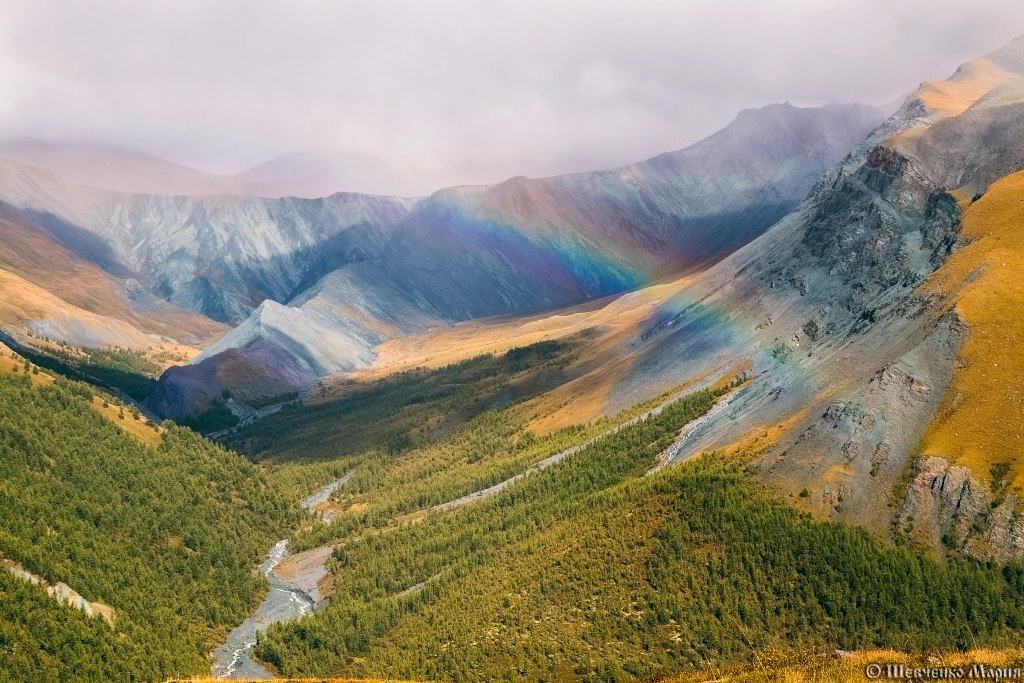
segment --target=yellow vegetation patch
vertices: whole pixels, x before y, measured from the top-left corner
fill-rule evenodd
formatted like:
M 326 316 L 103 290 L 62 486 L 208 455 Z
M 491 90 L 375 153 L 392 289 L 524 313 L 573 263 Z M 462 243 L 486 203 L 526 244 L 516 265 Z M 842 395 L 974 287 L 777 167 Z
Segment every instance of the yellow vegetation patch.
M 1016 76 L 1004 70 L 986 58 L 979 58 L 963 65 L 955 76 L 948 80 L 923 82 L 918 92 L 919 97 L 931 111 L 933 121 L 959 115 L 994 88 Z
M 235 678 L 231 679 L 234 683 L 258 682 L 263 683 L 419 683 L 415 681 L 402 680 L 333 678 L 298 678 L 250 679 Z M 164 683 L 221 683 L 224 679 L 202 676 L 188 678 L 170 679 Z
M 136 348 L 145 348 L 151 344 L 151 337 L 127 323 L 87 311 L 68 303 L 47 291 L 12 273 L 0 269 L 0 321 L 9 325 L 20 325 L 33 319 L 72 320 L 85 327 L 98 331 L 107 331 L 123 340 L 123 344 Z
M 162 438 L 163 428 L 151 422 L 144 416 L 135 417 L 129 408 L 117 405 L 99 396 L 94 396 L 92 400 L 92 407 L 102 415 L 128 433 L 148 445 L 154 447 L 158 446 Z
M 0 342 L 0 370 L 10 372 L 24 372 L 26 362 L 24 358 Z M 44 371 L 29 363 L 29 375 L 33 383 L 37 385 L 46 385 L 53 382 L 53 377 Z
M 994 183 L 983 197 L 969 206 L 964 214 L 963 233 L 974 242 L 952 255 L 923 287 L 952 298 L 958 311 L 972 326 L 961 354 L 962 360 L 944 399 L 922 441 L 922 454 L 944 456 L 973 469 L 980 476 L 986 478 L 995 463 L 1010 462 L 1009 480 L 1018 488 L 1024 481 L 1024 404 L 1024 277 L 1024 173 L 1014 174 Z
M 677 675 L 662 679 L 662 683 L 791 683 L 849 683 L 869 680 L 912 680 L 909 676 L 886 675 L 887 670 L 894 673 L 912 668 L 932 668 L 941 667 L 964 668 L 964 679 L 969 679 L 972 666 L 983 667 L 990 673 L 996 669 L 1012 669 L 1024 666 L 1024 650 L 1015 648 L 1003 650 L 975 649 L 968 652 L 909 654 L 887 650 L 825 653 L 808 653 L 798 656 L 765 652 L 755 654 L 753 662 L 744 665 L 718 668 Z M 997 680 L 1010 680 L 1021 677 L 1010 674 Z M 957 680 L 956 676 L 944 676 L 941 680 Z M 928 676 L 917 676 L 913 680 L 927 680 Z M 876 666 L 881 668 L 879 675 L 874 675 Z M 975 668 L 974 673 L 980 673 L 981 669 Z M 983 678 L 975 674 L 974 679 Z M 868 676 L 869 666 L 872 677 Z
M 104 315 L 76 306 L 17 274 L 0 268 L 0 323 L 21 329 L 23 333 L 28 334 L 26 324 L 34 320 L 73 321 L 78 325 L 119 340 L 119 344 L 142 352 L 163 370 L 173 365 L 187 362 L 202 350 L 196 346 L 184 344 L 149 334 L 130 322 L 123 319 Z M 185 314 L 186 320 L 191 316 L 200 322 L 200 334 L 210 334 L 212 330 L 220 331 L 221 325 L 192 314 Z M 61 349 L 58 344 L 34 337 L 31 344 L 42 349 Z
M 91 403 L 92 408 L 125 431 L 146 444 L 155 447 L 159 444 L 164 430 L 160 426 L 150 422 L 143 415 L 136 420 L 128 407 L 119 406 L 111 399 L 100 396 L 93 396 Z M 0 371 L 15 372 L 24 372 L 25 359 L 0 342 Z M 54 378 L 48 371 L 40 369 L 30 363 L 29 376 L 34 384 L 44 386 L 53 382 Z
M 756 366 L 752 359 L 747 359 L 731 367 L 716 381 L 709 386 L 710 390 L 714 391 L 727 388 L 740 377 L 744 375 L 750 376 Z
M 444 329 L 388 341 L 379 346 L 377 358 L 371 367 L 349 376 L 369 379 L 416 367 L 439 367 L 486 353 L 503 353 L 511 349 L 549 340 L 562 339 L 590 330 L 598 330 L 598 339 L 604 341 L 625 332 L 632 332 L 656 310 L 658 305 L 683 290 L 693 277 L 682 277 L 619 296 L 577 306 L 557 312 L 515 318 L 499 317 L 468 321 Z
M 607 406 L 607 398 L 629 367 L 630 363 L 629 359 L 619 359 L 618 361 L 600 364 L 597 370 L 555 388 L 523 404 L 519 409 L 524 414 L 533 416 L 528 422 L 527 427 L 537 435 L 542 436 L 572 425 L 581 424 L 600 418 L 605 413 Z
M 725 446 L 716 448 L 715 450 L 729 456 L 741 456 L 748 457 L 761 455 L 780 440 L 782 436 L 803 422 L 810 410 L 811 405 L 818 405 L 809 403 L 802 410 L 794 414 L 785 420 L 771 425 L 758 425 L 752 428 L 742 437 L 736 441 Z
M 583 304 L 558 311 L 519 317 L 497 317 L 463 322 L 447 328 L 388 341 L 378 347 L 376 360 L 370 367 L 345 375 L 343 381 L 329 385 L 317 400 L 328 400 L 343 395 L 352 380 L 371 380 L 413 368 L 436 368 L 484 354 L 500 354 L 517 347 L 523 347 L 543 341 L 562 340 L 587 335 L 587 351 L 585 360 L 595 369 L 524 404 L 521 409 L 530 429 L 541 436 L 566 426 L 587 422 L 605 415 L 608 408 L 608 396 L 633 363 L 633 357 L 621 351 L 665 301 L 682 292 L 692 280 L 692 275 L 675 277 L 633 292 Z

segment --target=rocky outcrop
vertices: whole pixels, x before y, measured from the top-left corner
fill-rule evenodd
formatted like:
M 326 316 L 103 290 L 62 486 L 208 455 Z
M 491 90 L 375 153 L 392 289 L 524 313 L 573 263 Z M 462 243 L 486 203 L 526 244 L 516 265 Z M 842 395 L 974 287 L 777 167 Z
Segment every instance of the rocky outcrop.
M 52 585 L 40 576 L 29 571 L 19 564 L 6 559 L 1 559 L 0 565 L 16 577 L 22 580 L 39 586 L 45 590 L 48 595 L 72 608 L 78 609 L 90 616 L 99 616 L 112 628 L 115 624 L 115 612 L 111 607 L 99 602 L 90 602 L 63 582 L 58 582 Z
M 953 310 L 955 303 L 921 286 L 964 242 L 961 236 L 962 211 L 950 190 L 948 173 L 938 172 L 942 156 L 924 158 L 907 140 L 923 140 L 939 119 L 920 96 L 912 96 L 902 108 L 818 183 L 805 202 L 765 234 L 698 277 L 641 332 L 637 339 L 638 358 L 612 397 L 612 410 L 644 389 L 651 394 L 673 383 L 751 359 L 755 376 L 728 407 L 687 436 L 678 459 L 717 448 L 745 445 L 753 471 L 797 504 L 822 517 L 853 521 L 899 541 L 910 518 L 915 541 L 940 550 L 944 538 L 971 554 L 1004 558 L 1020 556 L 1019 532 L 1010 495 L 993 503 L 973 481 L 970 495 L 948 499 L 957 482 L 970 482 L 969 471 L 951 470 L 945 487 L 930 488 L 936 463 L 905 489 L 921 438 L 945 395 L 969 328 Z M 985 148 L 985 162 L 968 169 L 972 178 L 984 180 L 988 169 L 1016 169 L 1013 152 L 1002 158 L 994 143 Z M 945 115 L 943 126 L 978 111 L 968 103 L 961 112 Z
M 1021 516 L 1018 496 L 1001 492 L 1001 482 L 985 483 L 969 468 L 952 464 L 943 458 L 933 456 L 918 459 L 912 466 L 905 496 L 898 514 L 896 532 L 900 539 L 933 547 L 940 547 L 1002 562 L 1021 559 L 1024 555 L 1024 520 Z

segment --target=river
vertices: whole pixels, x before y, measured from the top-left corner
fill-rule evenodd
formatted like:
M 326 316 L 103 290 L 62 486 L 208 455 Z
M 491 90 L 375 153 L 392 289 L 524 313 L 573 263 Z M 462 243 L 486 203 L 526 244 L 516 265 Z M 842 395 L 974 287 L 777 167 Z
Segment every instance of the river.
M 251 657 L 251 650 L 256 645 L 257 633 L 266 629 L 270 624 L 295 618 L 311 613 L 317 605 L 313 596 L 294 581 L 281 578 L 273 570 L 289 556 L 288 539 L 282 539 L 275 544 L 259 568 L 269 583 L 269 592 L 255 611 L 230 633 L 226 642 L 215 650 L 212 671 L 217 678 L 244 678 L 248 679 L 273 678 L 272 673 Z M 347 480 L 350 474 L 332 482 L 301 502 L 306 509 L 327 501 L 332 493 Z M 327 522 L 331 516 L 327 513 L 319 513 Z

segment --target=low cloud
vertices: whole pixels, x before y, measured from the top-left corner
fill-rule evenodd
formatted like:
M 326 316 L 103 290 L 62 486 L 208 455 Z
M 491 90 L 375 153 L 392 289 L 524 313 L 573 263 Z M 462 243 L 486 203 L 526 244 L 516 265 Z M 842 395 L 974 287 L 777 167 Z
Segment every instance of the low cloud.
M 0 37 L 0 136 L 53 138 L 103 142 L 138 148 L 212 171 L 234 171 L 292 150 L 350 150 L 377 158 L 434 186 L 494 181 L 514 174 L 542 175 L 613 166 L 684 146 L 727 124 L 737 110 L 780 100 L 809 106 L 834 101 L 887 102 L 912 89 L 921 79 L 946 77 L 960 62 L 997 48 L 1024 30 L 1024 5 L 1016 0 L 900 0 L 750 2 L 623 0 L 619 2 L 518 0 L 513 3 L 468 1 L 286 2 L 214 0 L 63 2 L 7 0 Z

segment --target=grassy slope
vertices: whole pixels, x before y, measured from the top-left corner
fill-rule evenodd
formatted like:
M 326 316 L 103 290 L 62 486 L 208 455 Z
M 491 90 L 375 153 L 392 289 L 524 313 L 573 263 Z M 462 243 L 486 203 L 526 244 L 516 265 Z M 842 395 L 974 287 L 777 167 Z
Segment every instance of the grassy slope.
M 972 666 L 980 664 L 990 669 L 1024 668 L 1024 651 L 1019 648 L 1001 650 L 975 649 L 964 652 L 933 653 L 913 655 L 889 650 L 872 650 L 835 654 L 801 654 L 796 656 L 770 652 L 763 653 L 754 661 L 747 665 L 716 668 L 706 673 L 690 673 L 672 676 L 661 683 L 700 683 L 714 680 L 723 683 L 775 683 L 782 681 L 789 683 L 863 683 L 867 678 L 865 672 L 868 665 L 902 664 L 906 669 L 946 667 L 960 668 L 969 673 Z
M 1021 571 L 963 562 L 943 566 L 911 550 L 886 548 L 861 529 L 812 521 L 753 486 L 739 470 L 716 457 L 642 477 L 677 429 L 711 405 L 699 395 L 654 418 L 620 432 L 482 502 L 374 534 L 356 532 L 335 551 L 336 593 L 324 611 L 296 623 L 273 626 L 257 651 L 287 674 L 369 675 L 447 680 L 622 680 L 657 677 L 694 666 L 745 659 L 754 648 L 783 647 L 790 651 L 841 646 L 963 647 L 973 643 L 1009 644 L 1023 625 Z
M 116 614 L 116 632 L 47 596 L 39 588 L 12 583 L 6 574 L 0 584 L 5 597 L 0 615 L 0 638 L 17 659 L 0 658 L 0 680 L 129 680 L 129 673 L 142 681 L 207 670 L 206 651 L 256 605 L 265 586 L 251 569 L 299 513 L 247 460 L 180 428 L 155 431 L 137 422 L 144 440 L 125 430 L 119 417 L 95 398 L 91 387 L 41 373 L 12 372 L 9 356 L 0 367 L 0 503 L 0 554 L 43 576 L 50 583 L 65 582 L 87 599 L 112 606 Z
M 1021 350 L 1024 339 L 1024 172 L 1003 179 L 991 186 L 986 194 L 967 208 L 964 215 L 963 232 L 973 242 L 951 256 L 928 284 L 931 289 L 955 297 L 956 308 L 971 325 L 970 334 L 961 352 L 963 363 L 956 373 L 947 394 L 923 440 L 923 454 L 943 456 L 970 467 L 981 477 L 986 477 L 997 462 L 1011 462 L 1008 480 L 1018 492 L 1024 487 L 1024 462 L 1018 458 L 1024 451 L 1024 356 Z

